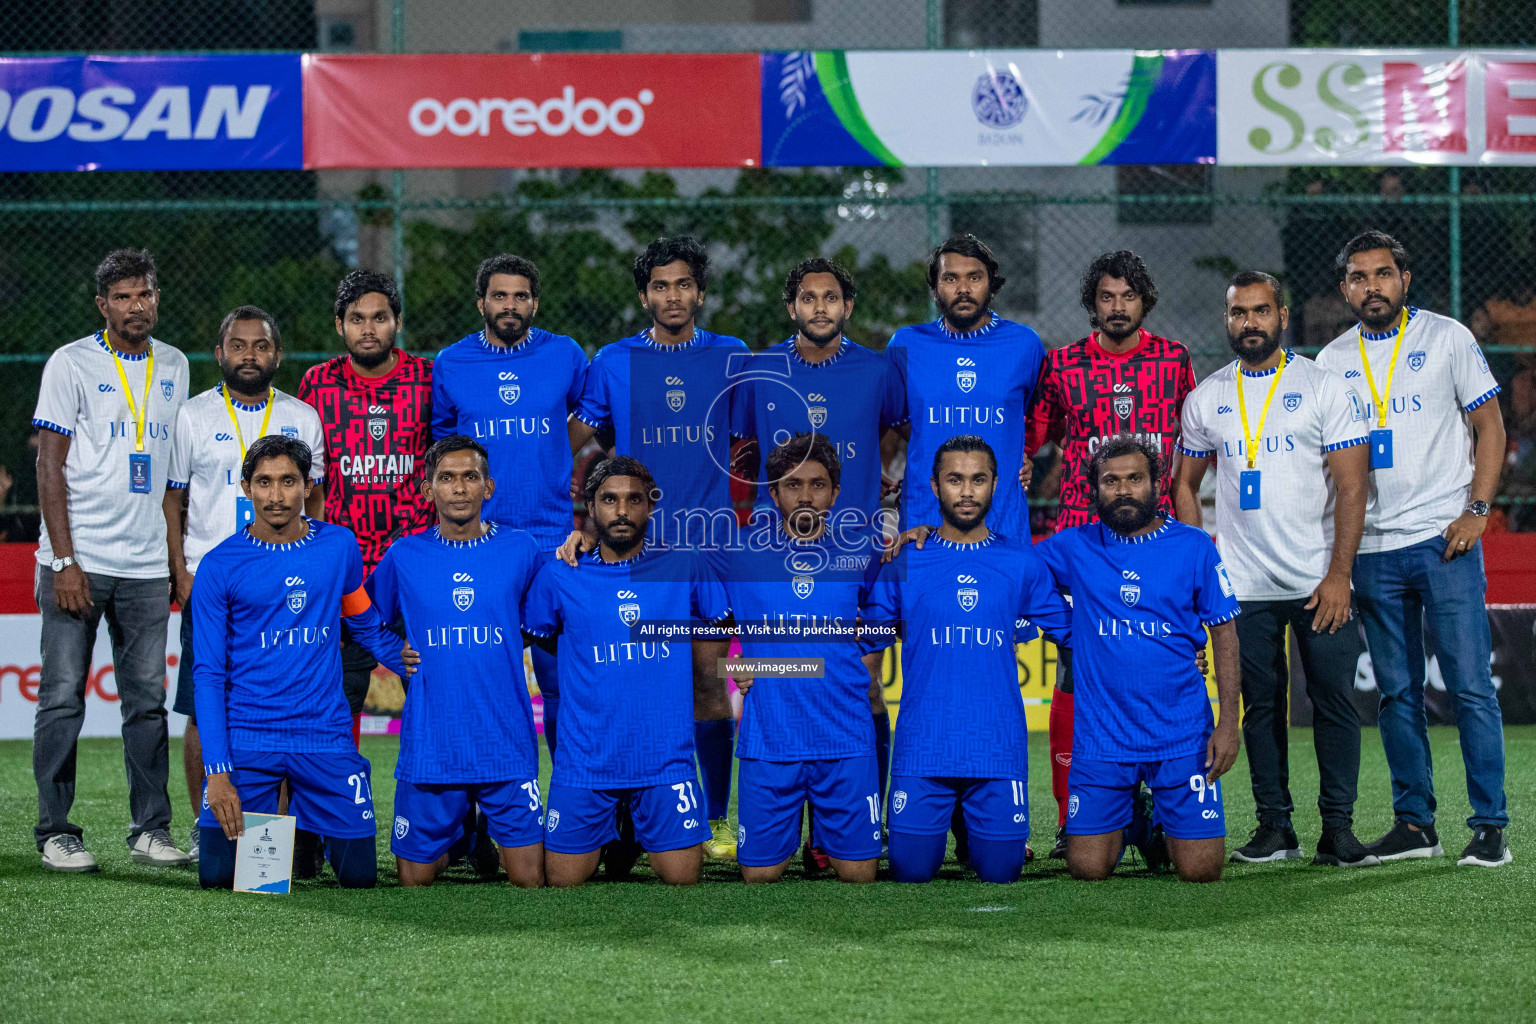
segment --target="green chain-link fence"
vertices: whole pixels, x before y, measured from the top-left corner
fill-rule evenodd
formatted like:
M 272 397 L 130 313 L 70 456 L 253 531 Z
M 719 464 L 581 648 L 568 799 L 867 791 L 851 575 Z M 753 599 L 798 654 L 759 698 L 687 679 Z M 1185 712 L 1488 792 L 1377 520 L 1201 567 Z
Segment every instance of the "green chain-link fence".
M 659 234 L 688 230 L 709 242 L 718 265 L 708 302 L 709 325 L 764 346 L 790 333 L 778 296 L 786 269 L 805 255 L 831 252 L 855 269 L 860 289 L 854 335 L 879 347 L 897 325 L 929 315 L 922 265 L 927 248 L 950 231 L 972 230 L 995 245 L 1010 280 L 997 305 L 1058 346 L 1087 332 L 1076 298 L 1079 272 L 1098 251 L 1129 247 L 1145 255 L 1164 296 L 1149 326 L 1190 345 L 1202 376 L 1228 357 L 1220 320 L 1222 281 L 1234 270 L 1251 266 L 1278 274 L 1288 285 L 1296 345 L 1311 346 L 1333 337 L 1348 316 L 1337 296 L 1332 255 L 1352 233 L 1371 225 L 1396 233 L 1413 252 L 1415 301 L 1459 317 L 1478 333 L 1504 386 L 1513 452 L 1505 490 L 1516 528 L 1536 522 L 1520 502 L 1536 490 L 1536 387 L 1536 168 L 1242 168 L 1191 166 L 1023 169 L 607 172 L 228 172 L 0 175 L 0 461 L 16 480 L 4 504 L 27 507 L 35 501 L 27 427 L 46 353 L 96 326 L 90 273 L 105 250 L 146 245 L 159 258 L 164 292 L 158 335 L 193 355 L 195 388 L 213 384 L 212 332 L 229 307 L 251 301 L 278 315 L 290 355 L 278 384 L 291 389 L 312 361 L 339 350 L 329 314 L 335 281 L 354 265 L 394 272 L 404 283 L 407 345 L 429 353 L 476 328 L 472 270 L 485 255 L 514 250 L 538 261 L 545 280 L 539 322 L 595 348 L 640 326 L 628 266 L 638 246 Z M 1192 21 L 1154 0 L 741 0 L 699 4 L 692 23 L 644 22 L 646 3 L 622 12 L 635 23 L 612 27 L 552 4 L 520 4 L 516 30 L 497 29 L 500 8 L 474 0 L 26 0 L 0 20 L 0 54 L 130 51 L 606 49 L 691 51 L 807 48 L 1070 46 L 1536 46 L 1536 5 L 1526 0 L 1207 0 Z

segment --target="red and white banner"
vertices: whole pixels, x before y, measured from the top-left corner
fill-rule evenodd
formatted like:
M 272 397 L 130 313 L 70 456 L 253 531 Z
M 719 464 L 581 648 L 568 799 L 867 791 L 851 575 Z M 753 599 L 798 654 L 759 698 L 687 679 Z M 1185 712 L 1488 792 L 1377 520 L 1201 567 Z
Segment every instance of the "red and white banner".
M 761 156 L 758 54 L 308 55 L 303 58 L 305 166 L 310 168 L 613 167 L 728 167 L 757 165 Z

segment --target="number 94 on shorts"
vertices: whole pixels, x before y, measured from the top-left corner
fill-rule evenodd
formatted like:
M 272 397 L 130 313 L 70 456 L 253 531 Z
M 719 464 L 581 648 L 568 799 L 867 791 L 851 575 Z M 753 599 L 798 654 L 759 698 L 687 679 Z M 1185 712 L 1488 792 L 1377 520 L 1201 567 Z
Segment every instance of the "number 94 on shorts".
M 1074 757 L 1070 773 L 1066 833 L 1077 835 L 1098 835 L 1113 832 L 1130 825 L 1137 782 L 1144 782 L 1153 793 L 1154 819 L 1170 837 L 1189 840 L 1224 837 L 1226 833 L 1220 781 L 1206 782 L 1205 751 L 1159 761 L 1123 763 Z

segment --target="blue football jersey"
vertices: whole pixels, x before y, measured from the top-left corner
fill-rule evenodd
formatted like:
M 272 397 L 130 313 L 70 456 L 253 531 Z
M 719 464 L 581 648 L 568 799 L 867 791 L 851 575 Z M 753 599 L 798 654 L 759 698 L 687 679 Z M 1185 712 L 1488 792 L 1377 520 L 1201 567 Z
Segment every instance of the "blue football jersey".
M 350 708 L 343 689 L 339 628 L 344 616 L 352 637 L 395 673 L 404 675 L 399 638 L 388 632 L 363 587 L 363 564 L 355 536 L 343 526 L 306 519 L 309 531 L 302 539 L 278 546 L 260 541 L 242 528 L 203 557 L 188 606 L 193 619 L 193 678 L 198 725 L 207 773 L 231 771 L 231 749 L 296 753 L 353 751 Z
M 857 636 L 857 621 L 869 555 L 844 552 L 827 533 L 815 542 L 794 541 L 776 524 L 749 533 L 744 550 L 732 552 L 724 583 L 738 630 L 744 658 L 824 658 L 823 679 L 759 676 L 745 697 L 737 745 L 737 757 L 773 761 L 827 759 L 866 755 L 874 750 L 873 722 L 868 699 L 869 682 Z
M 987 522 L 1006 537 L 1029 537 L 1028 501 L 1016 478 L 1024 461 L 1027 413 L 1046 353 L 1035 330 L 992 314 L 989 321 L 963 335 L 951 331 L 943 320 L 901 328 L 892 337 L 886 350 L 897 393 L 903 403 L 897 418 L 911 422 L 902 497 L 902 527 L 940 524 L 939 508 L 930 486 L 934 454 L 943 442 L 956 435 L 978 434 L 993 447 L 998 461 L 998 484 Z
M 843 338 L 836 354 L 821 363 L 810 363 L 800 356 L 794 337 L 751 357 L 749 379 L 738 389 L 741 399 L 741 430 L 756 440 L 761 454 L 757 506 L 772 508 L 766 471 L 767 454 L 800 432 L 813 431 L 827 437 L 836 447 L 841 466 L 840 495 L 829 513 L 829 526 L 842 538 L 873 522 L 880 510 L 882 468 L 879 440 L 896 419 L 902 403 L 883 355 Z
M 647 548 L 621 562 L 607 563 L 595 549 L 574 568 L 559 561 L 547 561 L 536 576 L 524 606 L 524 629 L 536 637 L 558 637 L 558 667 L 561 697 L 559 742 L 554 759 L 552 783 L 588 789 L 623 788 L 669 784 L 694 779 L 693 684 L 691 641 L 686 635 L 644 640 L 646 624 L 682 626 L 697 620 L 716 624 L 731 614 L 725 592 L 702 558 L 689 550 Z
M 444 540 L 437 527 L 394 542 L 366 584 L 381 615 L 387 620 L 403 619 L 408 641 L 422 659 L 408 683 L 395 778 L 409 782 L 455 784 L 524 780 L 537 776 L 539 760 L 531 703 L 525 681 L 520 606 L 544 558 L 528 532 L 491 525 L 491 532 L 473 541 Z
M 1061 531 L 1035 548 L 1073 599 L 1074 756 L 1103 761 L 1134 762 L 1178 757 L 1203 750 L 1214 723 L 1205 681 L 1195 663 L 1195 654 L 1207 644 L 1207 627 L 1234 619 L 1240 613 L 1232 585 L 1214 542 L 1204 531 L 1169 519 L 1157 531 L 1127 540 L 1099 521 Z
M 593 359 L 575 416 L 593 427 L 614 429 L 616 454 L 635 457 L 651 471 L 660 493 L 650 532 L 656 541 L 677 546 L 686 543 L 720 544 L 733 535 L 734 517 L 729 489 L 729 463 L 732 434 L 741 435 L 735 412 L 738 375 L 744 372 L 749 352 L 742 340 L 698 329 L 691 341 L 673 346 L 654 343 L 648 330 L 602 347 Z M 715 512 L 722 516 L 716 525 L 707 518 Z
M 434 441 L 455 433 L 472 437 L 487 449 L 496 491 L 484 508 L 484 519 L 529 532 L 541 549 L 552 549 L 564 540 L 574 526 L 570 490 L 572 462 L 566 418 L 579 401 L 588 367 L 585 353 L 573 339 L 534 327 L 520 344 L 510 347 L 488 344 L 482 330 L 442 350 L 432 364 L 432 430 Z
M 893 743 L 891 774 L 908 776 L 1027 779 L 1027 723 L 1018 677 L 1014 637 L 1026 619 L 1066 646 L 1073 645 L 1069 610 L 1049 570 L 1031 547 L 994 534 L 983 542 L 961 545 L 932 534 L 921 551 L 910 545 L 876 572 L 861 615 L 868 624 L 901 623 L 902 695 Z

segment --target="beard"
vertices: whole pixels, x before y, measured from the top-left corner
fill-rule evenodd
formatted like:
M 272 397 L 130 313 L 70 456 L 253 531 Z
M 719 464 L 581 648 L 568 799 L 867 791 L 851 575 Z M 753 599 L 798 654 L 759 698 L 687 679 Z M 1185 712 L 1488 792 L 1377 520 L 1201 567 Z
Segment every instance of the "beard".
M 1136 334 L 1140 329 L 1144 319 L 1134 319 L 1127 318 L 1099 323 L 1098 329 L 1101 334 L 1117 342 L 1122 341 Z
M 1401 296 L 1395 301 L 1387 300 L 1385 296 L 1373 293 L 1366 297 L 1366 301 L 1359 306 L 1350 305 L 1351 310 L 1363 326 L 1373 332 L 1379 332 L 1397 326 L 1406 300 L 1406 296 Z M 1367 309 L 1368 305 L 1375 309 L 1386 311 L 1368 315 Z M 1384 306 L 1372 305 L 1375 299 L 1383 300 Z
M 622 519 L 605 524 L 593 517 L 593 524 L 600 543 L 607 546 L 615 553 L 621 556 L 626 556 L 644 541 L 646 532 L 646 522 L 635 524 L 632 520 Z M 613 527 L 632 524 L 635 528 L 631 535 L 616 538 L 610 531 Z
M 1253 365 L 1259 365 L 1271 357 L 1280 345 L 1280 331 L 1276 330 L 1273 334 L 1260 331 L 1249 331 L 1235 338 L 1229 336 L 1229 345 L 1233 352 L 1242 360 Z M 1245 343 L 1256 339 L 1261 343 L 1256 345 Z
M 935 300 L 943 316 L 957 332 L 965 332 L 971 330 L 988 316 L 991 294 L 988 292 L 979 297 L 965 296 L 976 303 L 971 311 L 963 314 L 955 313 L 953 304 L 947 304 L 935 294 Z
M 1152 522 L 1158 512 L 1158 500 L 1155 494 L 1149 501 L 1143 502 L 1129 496 L 1122 497 L 1099 509 L 1100 519 L 1119 535 L 1131 535 L 1142 529 Z
M 958 509 L 952 505 L 940 502 L 941 516 L 947 524 L 958 531 L 968 532 L 983 524 L 990 509 L 991 501 L 990 497 L 983 501 L 979 501 L 975 509 Z
M 243 372 L 244 367 L 233 369 L 221 366 L 226 390 L 233 391 L 248 395 L 263 394 L 267 392 L 275 375 L 275 369 L 265 370 L 257 368 L 254 376 Z
M 351 359 L 360 366 L 366 369 L 374 369 L 384 364 L 393 356 L 394 348 L 392 344 L 375 352 L 362 352 L 352 349 L 349 345 L 349 354 Z
M 502 314 L 494 320 L 488 318 L 485 322 L 486 330 L 504 344 L 510 346 L 521 342 L 526 336 L 531 326 L 532 318 L 524 319 L 519 313 Z
M 799 333 L 814 344 L 818 348 L 824 348 L 839 339 L 843 333 L 847 321 L 846 318 L 835 321 L 831 327 L 818 329 L 808 322 L 797 317 L 795 321 Z
M 810 506 L 798 506 L 785 513 L 781 511 L 785 524 L 786 530 L 792 535 L 798 537 L 809 537 L 817 534 L 820 530 L 824 513 Z

